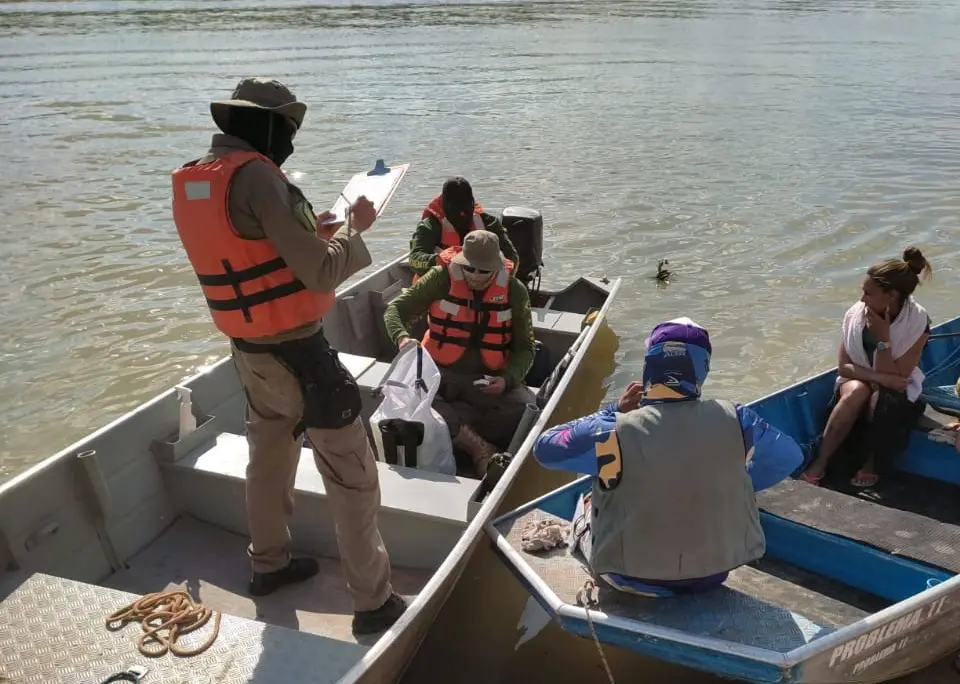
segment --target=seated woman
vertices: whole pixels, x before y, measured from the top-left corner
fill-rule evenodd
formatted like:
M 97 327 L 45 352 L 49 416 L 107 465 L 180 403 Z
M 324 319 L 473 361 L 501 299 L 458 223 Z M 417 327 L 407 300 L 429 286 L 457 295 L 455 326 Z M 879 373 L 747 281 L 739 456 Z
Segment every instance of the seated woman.
M 850 482 L 855 487 L 872 487 L 891 465 L 894 458 L 906 448 L 910 432 L 924 412 L 926 404 L 919 400 L 924 375 L 917 366 L 930 330 L 930 318 L 912 295 L 922 276 L 930 275 L 931 267 L 919 249 L 908 246 L 901 259 L 892 259 L 870 266 L 863 284 L 861 299 L 848 310 L 843 319 L 838 374 L 834 395 L 828 407 L 828 419 L 814 460 L 800 478 L 815 485 L 820 482 L 835 455 L 841 451 L 854 457 L 860 469 Z

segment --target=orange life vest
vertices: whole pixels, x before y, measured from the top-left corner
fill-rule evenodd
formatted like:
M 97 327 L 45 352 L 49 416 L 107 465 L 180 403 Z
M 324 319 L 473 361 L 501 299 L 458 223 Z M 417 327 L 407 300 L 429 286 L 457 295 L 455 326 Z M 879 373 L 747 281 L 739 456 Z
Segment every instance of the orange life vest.
M 422 213 L 421 220 L 431 216 L 437 219 L 441 226 L 441 238 L 437 249 L 443 250 L 453 247 L 460 247 L 462 243 L 459 234 L 450 221 L 446 218 L 442 203 L 442 194 L 439 194 L 429 203 Z M 481 215 L 483 210 L 481 205 L 475 201 L 473 210 L 472 225 L 468 232 L 486 229 Z M 415 284 L 420 279 L 420 275 L 414 274 L 411 284 Z
M 268 158 L 255 152 L 238 151 L 207 163 L 190 162 L 172 173 L 174 221 L 188 258 L 198 278 L 215 325 L 223 334 L 235 338 L 255 338 L 274 335 L 321 319 L 334 303 L 336 294 L 311 292 L 295 275 L 267 238 L 247 239 L 239 236 L 229 217 L 229 189 L 234 173 L 245 164 L 256 159 L 262 159 L 283 174 Z
M 456 247 L 445 250 L 440 255 L 440 265 L 445 266 L 450 278 L 450 289 L 445 297 L 432 303 L 428 311 L 428 328 L 421 343 L 439 366 L 449 366 L 458 361 L 471 343 L 479 344 L 481 358 L 485 367 L 492 372 L 504 369 L 509 361 L 513 335 L 512 311 L 509 299 L 509 283 L 514 264 L 508 260 L 506 267 L 498 272 L 493 282 L 482 294 L 482 298 L 478 298 L 476 292 L 468 287 L 461 266 L 450 261 L 461 248 Z
M 442 195 L 437 195 L 427 206 L 422 213 L 421 220 L 431 216 L 437 219 L 441 225 L 441 238 L 439 247 L 443 249 L 456 246 L 461 246 L 461 240 L 459 234 L 450 221 L 446 218 L 442 203 Z M 473 211 L 472 226 L 469 231 L 486 229 L 481 215 L 483 210 L 480 204 L 475 201 Z

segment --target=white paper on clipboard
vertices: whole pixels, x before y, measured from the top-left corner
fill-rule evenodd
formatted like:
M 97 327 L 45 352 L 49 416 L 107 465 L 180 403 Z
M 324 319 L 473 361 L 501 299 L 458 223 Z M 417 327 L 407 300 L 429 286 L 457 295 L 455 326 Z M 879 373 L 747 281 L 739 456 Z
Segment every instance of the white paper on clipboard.
M 396 191 L 409 166 L 409 163 L 384 167 L 382 160 L 378 160 L 377 164 L 372 171 L 355 174 L 347 184 L 330 210 L 335 216 L 323 222 L 326 224 L 346 221 L 346 211 L 349 205 L 355 202 L 360 196 L 364 196 L 374 204 L 378 218 Z

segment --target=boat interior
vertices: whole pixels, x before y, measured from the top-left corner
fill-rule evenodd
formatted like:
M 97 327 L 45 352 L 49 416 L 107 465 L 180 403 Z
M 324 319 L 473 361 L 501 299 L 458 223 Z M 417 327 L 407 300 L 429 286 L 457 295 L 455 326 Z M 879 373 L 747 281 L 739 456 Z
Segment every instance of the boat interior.
M 297 551 L 319 557 L 322 571 L 312 580 L 255 600 L 247 595 L 245 483 L 247 445 L 244 433 L 244 395 L 229 357 L 183 383 L 190 390 L 197 430 L 178 439 L 179 400 L 173 388 L 0 487 L 0 649 L 8 654 L 0 674 L 16 682 L 53 652 L 67 651 L 85 678 L 96 681 L 128 665 L 124 658 L 136 653 L 137 627 L 114 633 L 100 629 L 106 616 L 143 594 L 184 587 L 194 599 L 225 615 L 216 647 L 194 658 L 189 677 L 175 681 L 221 681 L 216 673 L 230 661 L 239 681 L 273 682 L 306 677 L 315 682 L 335 682 L 357 662 L 378 637 L 356 639 L 351 632 L 352 607 L 341 572 L 325 489 L 308 448 L 304 448 L 295 481 L 295 507 L 289 523 Z M 444 475 L 377 461 L 383 500 L 378 524 L 392 563 L 396 591 L 408 597 L 416 595 L 451 551 L 481 503 L 485 483 L 470 476 Z M 402 257 L 343 291 L 324 322 L 325 334 L 361 387 L 365 422 L 379 403 L 378 390 L 395 352 L 382 324 L 385 306 L 411 282 L 412 272 Z M 585 314 L 604 305 L 612 291 L 604 281 L 579 278 L 563 290 L 532 292 L 535 335 L 549 358 L 540 387 L 556 387 L 558 379 L 573 368 L 563 358 L 585 331 Z M 44 639 L 29 643 L 4 625 L 15 625 L 40 606 L 54 629 Z M 104 656 L 116 656 L 113 669 L 101 672 Z M 236 658 L 237 648 L 250 652 L 246 660 Z
M 927 375 L 924 394 L 934 397 L 892 473 L 870 490 L 858 490 L 835 483 L 820 487 L 792 478 L 757 494 L 768 549 L 762 560 L 734 570 L 721 589 L 664 600 L 632 595 L 610 589 L 600 581 L 593 624 L 601 641 L 677 661 L 676 644 L 710 653 L 699 660 L 685 651 L 686 664 L 710 661 L 710 670 L 744 677 L 745 662 L 763 655 L 753 649 L 786 656 L 814 641 L 851 626 L 866 617 L 924 593 L 944 589 L 936 586 L 960 574 L 960 462 L 952 433 L 943 427 L 953 420 L 950 398 L 958 402 L 954 388 L 960 369 L 960 336 L 930 339 L 920 363 Z M 546 552 L 526 552 L 521 545 L 523 535 L 544 519 L 567 526 L 573 519 L 579 496 L 590 489 L 590 478 L 582 478 L 500 517 L 487 526 L 501 558 L 545 611 L 567 630 L 586 637 L 592 636 L 581 606 L 585 582 L 593 579 L 581 556 L 565 547 Z M 827 418 L 823 413 L 833 392 L 834 369 L 749 404 L 769 423 L 794 437 L 809 452 Z M 933 329 L 934 334 L 960 333 L 960 318 Z

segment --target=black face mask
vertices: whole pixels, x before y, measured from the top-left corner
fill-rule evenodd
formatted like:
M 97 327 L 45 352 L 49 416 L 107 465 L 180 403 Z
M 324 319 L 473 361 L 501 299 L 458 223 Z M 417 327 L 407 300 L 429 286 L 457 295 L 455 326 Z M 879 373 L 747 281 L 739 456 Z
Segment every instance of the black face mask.
M 263 110 L 249 107 L 234 107 L 230 113 L 225 132 L 247 142 L 257 151 L 272 160 L 279 168 L 294 151 L 293 138 L 295 132 L 292 122 L 281 115 Z
M 473 210 L 473 206 L 472 201 L 468 208 L 464 209 L 464 205 L 444 200 L 442 201 L 444 214 L 448 221 L 459 231 L 463 232 L 468 230 L 472 224 Z

